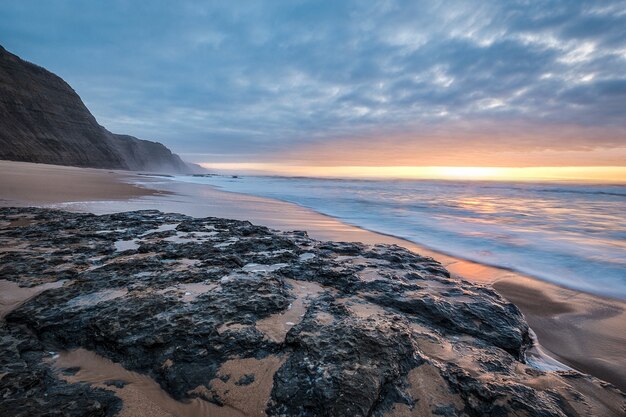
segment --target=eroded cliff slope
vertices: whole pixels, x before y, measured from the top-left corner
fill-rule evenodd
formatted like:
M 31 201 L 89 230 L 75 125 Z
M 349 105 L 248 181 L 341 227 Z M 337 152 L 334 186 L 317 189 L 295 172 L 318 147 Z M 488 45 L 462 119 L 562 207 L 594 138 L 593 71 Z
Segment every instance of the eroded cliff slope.
M 64 80 L 43 68 L 23 60 L 0 46 L 0 159 L 84 167 L 157 171 L 162 172 L 188 172 L 193 170 L 162 144 L 135 138 L 131 136 L 113 134 L 98 124 L 78 95 Z

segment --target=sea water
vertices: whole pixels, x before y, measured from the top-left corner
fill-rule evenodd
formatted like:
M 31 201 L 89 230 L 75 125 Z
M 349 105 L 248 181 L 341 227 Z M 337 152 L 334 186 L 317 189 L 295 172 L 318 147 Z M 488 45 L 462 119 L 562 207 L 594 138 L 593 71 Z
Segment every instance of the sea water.
M 306 207 L 362 228 L 403 238 L 444 253 L 489 265 L 506 268 L 572 288 L 626 300 L 626 185 L 571 184 L 567 183 L 518 183 L 461 181 L 319 179 L 259 176 L 235 178 L 228 176 L 197 177 L 180 175 L 176 180 L 214 185 L 223 190 L 279 199 Z

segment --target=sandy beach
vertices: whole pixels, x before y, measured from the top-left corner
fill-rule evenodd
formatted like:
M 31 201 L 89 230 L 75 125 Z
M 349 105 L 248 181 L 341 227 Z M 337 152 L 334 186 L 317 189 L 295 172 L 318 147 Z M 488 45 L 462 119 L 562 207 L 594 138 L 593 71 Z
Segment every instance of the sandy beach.
M 206 185 L 174 183 L 166 178 L 141 176 L 129 173 L 2 161 L 0 165 L 0 206 L 40 206 L 100 214 L 129 210 L 156 209 L 166 212 L 176 212 L 198 217 L 212 216 L 246 220 L 280 230 L 306 230 L 311 237 L 322 240 L 349 241 L 396 244 L 438 260 L 453 274 L 467 280 L 490 285 L 521 309 L 538 338 L 543 349 L 563 363 L 581 371 L 586 372 L 626 390 L 626 305 L 624 301 L 600 297 L 563 288 L 509 271 L 482 265 L 434 252 L 408 241 L 363 230 L 296 205 L 252 196 L 223 192 Z
M 8 161 L 0 161 L 0 200 L 4 206 L 11 205 L 17 206 L 46 204 L 73 201 L 106 200 L 126 199 L 149 195 L 155 195 L 159 192 L 138 187 L 128 182 L 130 176 L 128 172 L 31 163 Z

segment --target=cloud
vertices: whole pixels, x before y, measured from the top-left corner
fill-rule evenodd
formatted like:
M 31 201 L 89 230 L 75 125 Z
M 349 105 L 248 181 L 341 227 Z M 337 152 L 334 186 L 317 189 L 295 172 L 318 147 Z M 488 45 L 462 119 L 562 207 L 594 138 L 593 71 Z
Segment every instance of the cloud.
M 162 141 L 180 153 L 209 153 L 228 159 L 273 159 L 276 155 L 315 154 L 342 144 L 371 148 L 381 141 L 401 155 L 404 150 L 444 145 L 448 151 L 486 148 L 519 149 L 529 148 L 572 149 L 583 143 L 586 149 L 626 148 L 626 78 L 626 1 L 507 1 L 333 2 L 317 1 L 221 3 L 182 1 L 84 3 L 79 1 L 21 1 L 0 4 L 0 37 L 6 48 L 61 75 L 78 91 L 99 121 L 111 130 Z

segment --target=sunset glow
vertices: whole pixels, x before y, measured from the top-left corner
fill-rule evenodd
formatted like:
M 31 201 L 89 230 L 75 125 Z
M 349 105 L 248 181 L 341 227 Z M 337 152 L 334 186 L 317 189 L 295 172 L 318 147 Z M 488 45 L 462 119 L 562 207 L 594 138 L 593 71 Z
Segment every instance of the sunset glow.
M 127 416 L 391 416 L 456 415 L 625 417 L 626 391 L 626 0 L 527 0 L 159 1 L 0 0 L 0 273 L 0 416 L 88 415 Z
M 623 5 L 601 2 L 565 2 L 556 8 L 540 2 L 467 1 L 450 3 L 428 0 L 416 2 L 254 2 L 254 6 L 228 2 L 218 5 L 187 0 L 150 7 L 151 20 L 146 18 L 143 2 L 94 2 L 74 15 L 50 2 L 3 2 L 0 15 L 5 17 L 0 34 L 6 48 L 57 73 L 75 88 L 99 122 L 109 130 L 163 143 L 185 160 L 196 163 L 257 163 L 252 169 L 290 175 L 495 179 L 623 179 L 623 170 L 611 168 L 626 165 L 626 64 Z M 74 38 L 72 30 L 85 24 L 86 16 L 102 16 L 96 33 L 90 29 Z M 481 167 L 566 167 L 562 168 L 485 169 Z M 51 31 L 51 21 L 65 22 Z
M 525 167 L 521 168 L 509 167 L 465 167 L 431 166 L 422 167 L 414 166 L 382 166 L 378 167 L 366 166 L 307 166 L 261 163 L 204 163 L 206 169 L 222 172 L 295 176 L 341 177 L 352 178 L 396 178 L 419 179 L 470 180 L 519 181 L 574 181 L 593 182 L 598 181 L 614 183 L 626 183 L 626 167 Z

